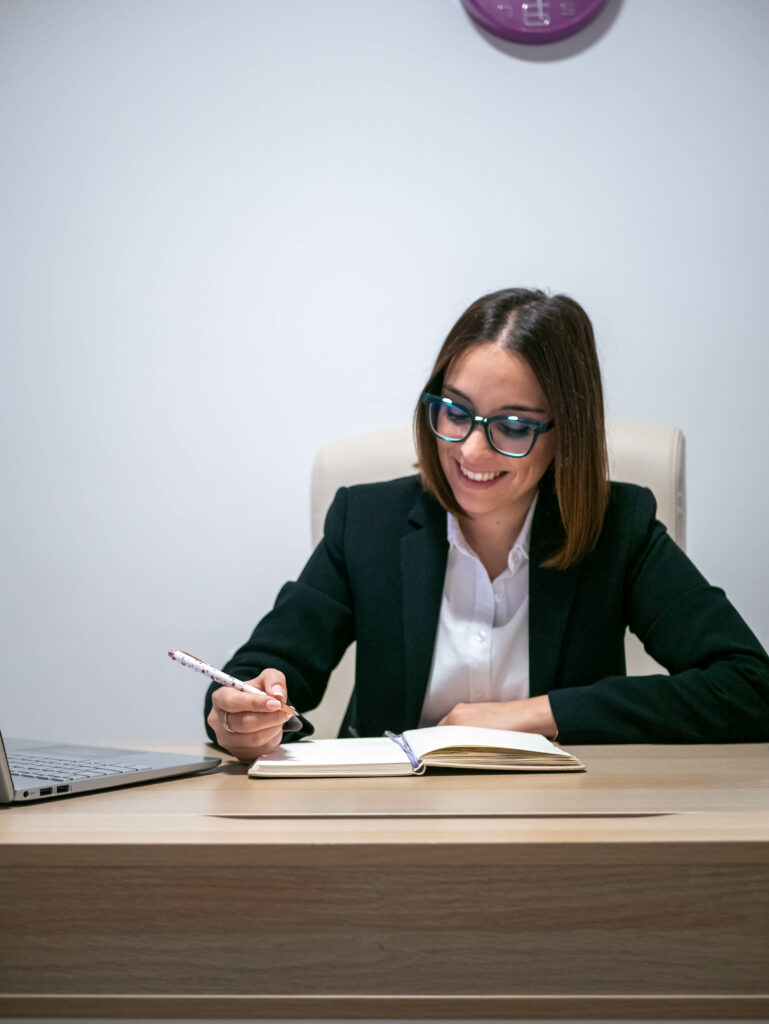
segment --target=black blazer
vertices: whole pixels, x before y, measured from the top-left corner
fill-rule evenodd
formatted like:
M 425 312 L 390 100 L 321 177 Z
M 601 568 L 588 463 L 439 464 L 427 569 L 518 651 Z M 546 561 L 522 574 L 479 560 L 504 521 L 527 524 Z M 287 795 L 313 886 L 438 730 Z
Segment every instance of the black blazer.
M 531 696 L 548 693 L 562 744 L 625 742 L 740 742 L 769 740 L 769 658 L 721 590 L 710 586 L 655 518 L 656 504 L 651 491 L 629 484 L 613 484 L 601 536 L 594 551 L 573 568 L 558 570 L 540 567 L 563 534 L 550 472 L 543 480 L 533 520 L 530 549 L 529 655 Z M 255 677 L 264 667 L 276 667 L 286 674 L 289 698 L 299 711 L 308 712 L 321 701 L 330 673 L 350 643 L 357 640 L 356 683 L 339 735 L 375 735 L 417 727 L 431 666 L 448 551 L 445 511 L 413 476 L 393 481 L 339 489 L 328 513 L 323 538 L 297 580 L 283 586 L 272 609 L 225 668 L 241 680 Z M 627 625 L 639 636 L 648 651 L 671 675 L 625 676 L 624 636 Z M 210 708 L 213 686 L 206 697 L 206 715 Z

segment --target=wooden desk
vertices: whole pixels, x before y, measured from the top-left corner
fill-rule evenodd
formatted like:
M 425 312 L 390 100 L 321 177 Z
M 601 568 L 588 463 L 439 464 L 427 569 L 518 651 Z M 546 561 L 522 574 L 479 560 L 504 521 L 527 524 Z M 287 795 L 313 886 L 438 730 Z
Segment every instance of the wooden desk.
M 0 810 L 0 1016 L 446 1018 L 769 1018 L 769 754 L 765 745 L 727 747 L 575 747 L 589 769 L 584 775 L 443 774 L 381 780 L 246 780 L 241 767 L 229 763 L 213 775 Z

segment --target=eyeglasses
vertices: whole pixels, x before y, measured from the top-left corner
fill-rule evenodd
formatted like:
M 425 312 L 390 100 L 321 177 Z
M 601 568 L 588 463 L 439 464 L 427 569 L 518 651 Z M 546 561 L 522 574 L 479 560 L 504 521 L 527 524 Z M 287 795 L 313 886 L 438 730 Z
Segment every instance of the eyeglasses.
M 553 429 L 554 421 L 542 422 L 525 419 L 514 415 L 480 416 L 465 406 L 445 397 L 424 393 L 420 399 L 426 408 L 428 424 L 434 435 L 441 440 L 452 443 L 460 443 L 466 441 L 478 423 L 482 424 L 490 447 L 500 454 L 515 458 L 524 457 L 530 453 L 539 435 Z

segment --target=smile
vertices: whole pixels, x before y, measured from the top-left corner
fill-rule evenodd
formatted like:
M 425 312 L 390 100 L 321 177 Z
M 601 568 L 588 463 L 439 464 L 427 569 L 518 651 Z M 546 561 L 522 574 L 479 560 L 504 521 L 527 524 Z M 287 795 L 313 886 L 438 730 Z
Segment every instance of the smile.
M 460 472 L 465 477 L 473 481 L 480 482 L 486 482 L 497 478 L 503 475 L 502 471 L 482 473 L 474 473 L 466 470 L 463 466 L 459 465 Z

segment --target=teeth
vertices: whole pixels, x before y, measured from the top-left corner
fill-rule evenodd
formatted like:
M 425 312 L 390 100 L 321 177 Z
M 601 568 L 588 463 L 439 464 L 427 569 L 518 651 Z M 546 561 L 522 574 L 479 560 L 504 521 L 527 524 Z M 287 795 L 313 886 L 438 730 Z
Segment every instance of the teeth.
M 464 476 L 474 481 L 483 482 L 494 479 L 502 475 L 502 472 L 473 473 L 460 466 L 460 470 Z

